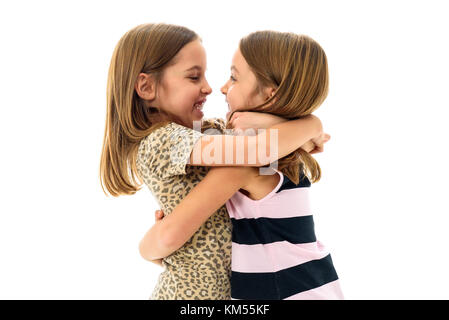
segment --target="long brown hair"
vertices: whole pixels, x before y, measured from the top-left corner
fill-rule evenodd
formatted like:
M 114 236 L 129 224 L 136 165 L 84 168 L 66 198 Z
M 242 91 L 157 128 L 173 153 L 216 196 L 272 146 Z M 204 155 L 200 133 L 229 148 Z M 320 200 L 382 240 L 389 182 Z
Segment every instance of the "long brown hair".
M 297 119 L 310 114 L 318 108 L 325 99 L 328 93 L 329 80 L 327 58 L 325 52 L 318 43 L 308 36 L 289 33 L 270 31 L 259 31 L 250 34 L 240 40 L 239 47 L 244 58 L 256 76 L 258 83 L 258 90 L 268 86 L 276 88 L 274 96 L 261 105 L 251 109 L 251 111 L 264 112 L 290 119 Z M 307 152 L 300 148 L 278 161 L 278 169 L 282 172 L 292 181 L 298 184 L 300 172 L 304 173 L 312 183 L 320 181 L 321 169 L 317 161 Z
M 133 194 L 140 189 L 142 181 L 137 172 L 136 164 L 137 152 L 140 141 L 152 131 L 167 123 L 161 111 L 153 108 L 140 98 L 135 91 L 135 82 L 140 73 L 152 74 L 156 80 L 156 84 L 160 81 L 164 70 L 175 56 L 185 45 L 199 38 L 196 33 L 182 26 L 163 24 L 142 24 L 126 32 L 119 41 L 114 50 L 110 64 L 107 83 L 107 100 L 106 123 L 100 165 L 100 180 L 103 190 L 106 195 L 105 187 L 112 196 L 127 195 Z

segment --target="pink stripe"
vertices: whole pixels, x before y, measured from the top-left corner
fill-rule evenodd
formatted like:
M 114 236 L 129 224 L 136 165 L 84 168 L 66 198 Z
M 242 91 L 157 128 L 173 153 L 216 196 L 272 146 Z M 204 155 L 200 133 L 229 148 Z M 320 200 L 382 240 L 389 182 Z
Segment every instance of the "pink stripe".
M 340 285 L 339 280 L 334 281 L 319 287 L 296 294 L 289 297 L 284 300 L 343 300 L 344 298 Z
M 268 244 L 247 245 L 232 243 L 232 270 L 238 272 L 275 272 L 301 264 L 313 260 L 323 259 L 329 253 L 323 245 L 319 241 L 305 244 L 295 244 L 285 241 L 281 241 Z
M 292 189 L 284 190 L 267 199 L 262 202 L 254 202 L 243 194 L 238 192 L 231 197 L 226 203 L 227 209 L 231 218 L 239 219 L 248 218 L 258 218 L 262 217 L 273 218 L 285 218 L 309 215 L 312 214 L 310 206 L 309 193 L 309 188 L 298 188 L 296 189 Z

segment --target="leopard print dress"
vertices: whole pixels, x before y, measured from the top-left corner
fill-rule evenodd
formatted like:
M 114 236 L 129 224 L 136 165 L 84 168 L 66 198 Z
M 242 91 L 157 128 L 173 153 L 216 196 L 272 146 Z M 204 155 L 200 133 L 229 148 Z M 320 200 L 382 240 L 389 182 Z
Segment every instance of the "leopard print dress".
M 164 270 L 160 275 L 150 299 L 166 300 L 189 299 L 230 300 L 231 250 L 231 222 L 224 204 L 204 223 L 185 245 L 163 260 Z M 172 122 L 155 130 L 142 140 L 139 145 L 136 164 L 139 175 L 152 193 L 165 215 L 169 215 L 181 201 L 206 175 L 210 168 L 198 166 L 186 166 L 195 143 L 204 134 Z M 221 133 L 226 133 L 225 125 L 222 119 L 215 118 L 203 121 L 202 131 L 209 128 L 216 129 Z

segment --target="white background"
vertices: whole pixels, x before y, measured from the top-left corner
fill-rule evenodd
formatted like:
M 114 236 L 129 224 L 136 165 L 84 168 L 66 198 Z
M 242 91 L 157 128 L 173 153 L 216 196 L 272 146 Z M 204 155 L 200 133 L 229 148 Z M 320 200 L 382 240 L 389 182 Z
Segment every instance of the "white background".
M 316 156 L 323 170 L 323 179 L 312 188 L 317 237 L 329 247 L 346 296 L 350 299 L 448 299 L 449 276 L 448 237 L 448 107 L 448 11 L 445 1 L 178 1 L 140 1 L 9 1 L 0 4 L 0 128 L 1 132 L 0 299 L 145 299 L 149 298 L 161 268 L 141 259 L 137 243 L 153 222 L 156 203 L 146 186 L 134 196 L 105 197 L 99 184 L 99 164 L 105 121 L 107 72 L 113 49 L 121 36 L 136 25 L 149 22 L 164 22 L 187 26 L 200 34 L 208 54 L 208 79 L 214 91 L 205 106 L 206 117 L 224 117 L 226 105 L 219 89 L 228 77 L 231 59 L 240 38 L 252 31 L 269 29 L 307 34 L 319 42 L 327 53 L 331 80 L 329 97 L 317 112 L 332 139 L 325 147 L 325 152 Z

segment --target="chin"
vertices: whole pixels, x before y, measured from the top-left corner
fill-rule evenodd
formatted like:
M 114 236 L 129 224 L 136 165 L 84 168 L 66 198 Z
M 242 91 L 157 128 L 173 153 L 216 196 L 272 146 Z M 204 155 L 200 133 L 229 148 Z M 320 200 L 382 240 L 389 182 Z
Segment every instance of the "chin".
M 197 116 L 192 118 L 192 121 L 201 121 L 204 117 L 204 115 L 200 116 L 202 117 Z

